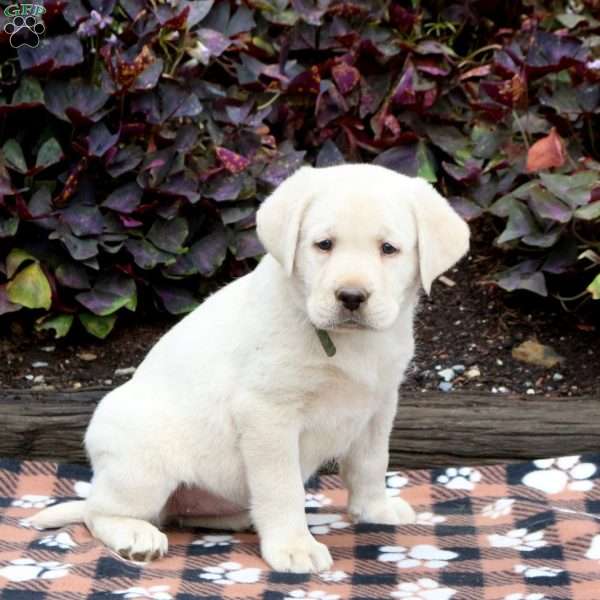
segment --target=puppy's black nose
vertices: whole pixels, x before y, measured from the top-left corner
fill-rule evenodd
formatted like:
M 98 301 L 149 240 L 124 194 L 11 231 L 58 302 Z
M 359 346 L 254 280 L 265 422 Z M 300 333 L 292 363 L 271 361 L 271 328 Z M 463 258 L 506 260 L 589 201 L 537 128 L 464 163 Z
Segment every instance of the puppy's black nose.
M 363 302 L 367 301 L 368 295 L 364 289 L 356 288 L 341 288 L 335 292 L 336 297 L 343 305 L 347 309 L 351 311 L 357 310 Z

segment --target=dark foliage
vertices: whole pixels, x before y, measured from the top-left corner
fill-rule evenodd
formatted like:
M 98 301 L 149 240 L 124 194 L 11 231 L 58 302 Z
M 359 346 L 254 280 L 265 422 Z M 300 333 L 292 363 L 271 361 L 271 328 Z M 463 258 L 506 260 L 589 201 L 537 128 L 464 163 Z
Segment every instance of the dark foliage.
M 28 308 L 37 311 L 38 325 L 65 336 L 76 318 L 91 334 L 106 337 L 121 311 L 157 306 L 177 315 L 191 310 L 212 284 L 247 272 L 262 251 L 254 230 L 255 209 L 268 192 L 304 161 L 321 166 L 345 161 L 370 161 L 436 182 L 468 220 L 490 213 L 504 225 L 496 243 L 507 249 L 514 266 L 496 278 L 504 289 L 525 288 L 545 296 L 555 277 L 588 265 L 598 270 L 600 194 L 596 189 L 600 164 L 597 129 L 600 106 L 600 6 L 592 1 L 568 8 L 558 3 L 506 2 L 345 2 L 298 0 L 170 0 L 46 0 L 45 31 L 38 47 L 11 48 L 8 35 L 1 33 L 0 129 L 0 314 Z M 600 278 L 588 288 L 594 298 L 600 297 Z

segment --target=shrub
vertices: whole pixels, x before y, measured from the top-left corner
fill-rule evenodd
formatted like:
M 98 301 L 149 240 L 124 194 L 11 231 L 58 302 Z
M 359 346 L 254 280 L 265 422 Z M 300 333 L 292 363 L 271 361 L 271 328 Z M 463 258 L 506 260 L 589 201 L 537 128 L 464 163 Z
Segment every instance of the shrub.
M 554 15 L 541 6 L 485 1 L 470 3 L 393 3 L 265 0 L 234 1 L 47 0 L 44 21 L 46 29 L 37 48 L 11 48 L 7 35 L 0 43 L 13 54 L 2 63 L 0 193 L 0 314 L 29 309 L 38 317 L 38 327 L 66 335 L 76 318 L 93 335 L 107 336 L 119 314 L 145 304 L 177 314 L 188 312 L 211 286 L 248 271 L 262 251 L 254 230 L 254 212 L 264 196 L 304 160 L 321 166 L 349 160 L 373 162 L 436 182 L 467 219 L 490 213 L 507 222 L 496 243 L 510 250 L 510 258 L 533 254 L 496 278 L 501 287 L 547 294 L 546 276 L 574 269 L 582 252 L 592 266 L 598 259 L 597 136 L 599 97 L 595 5 Z M 598 298 L 600 282 L 596 277 L 589 290 Z

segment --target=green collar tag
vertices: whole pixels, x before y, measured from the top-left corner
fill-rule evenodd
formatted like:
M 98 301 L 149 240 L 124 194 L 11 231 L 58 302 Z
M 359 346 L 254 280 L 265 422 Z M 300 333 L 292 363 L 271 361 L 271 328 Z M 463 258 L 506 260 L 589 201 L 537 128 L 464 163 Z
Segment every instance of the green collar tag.
M 320 329 L 315 329 L 320 342 L 325 352 L 328 357 L 333 357 L 336 353 L 336 348 L 332 340 L 327 331 Z

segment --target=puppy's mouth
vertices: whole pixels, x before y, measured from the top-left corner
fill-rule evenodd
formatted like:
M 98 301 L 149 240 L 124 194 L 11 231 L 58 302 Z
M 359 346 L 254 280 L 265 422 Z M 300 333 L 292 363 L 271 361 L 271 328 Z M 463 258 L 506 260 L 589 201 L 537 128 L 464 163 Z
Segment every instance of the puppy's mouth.
M 345 331 L 368 330 L 373 328 L 366 323 L 357 315 L 352 314 L 347 316 L 345 315 L 338 319 L 330 323 L 324 329 L 331 331 Z

